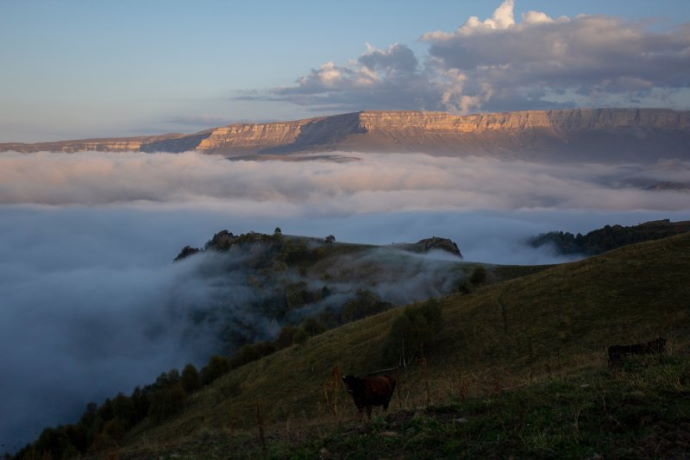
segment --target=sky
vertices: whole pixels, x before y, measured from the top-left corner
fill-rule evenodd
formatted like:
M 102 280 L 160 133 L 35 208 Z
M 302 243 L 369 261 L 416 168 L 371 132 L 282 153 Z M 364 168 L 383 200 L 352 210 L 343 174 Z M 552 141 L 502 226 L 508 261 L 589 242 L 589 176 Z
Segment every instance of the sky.
M 403 109 L 444 110 L 459 113 L 582 106 L 661 106 L 682 109 L 690 108 L 690 28 L 690 4 L 685 0 L 626 0 L 559 2 L 541 0 L 475 1 L 468 0 L 292 1 L 122 1 L 114 2 L 1 0 L 0 13 L 0 142 L 28 142 L 86 137 L 115 136 L 195 131 L 232 122 L 289 119 L 366 109 Z

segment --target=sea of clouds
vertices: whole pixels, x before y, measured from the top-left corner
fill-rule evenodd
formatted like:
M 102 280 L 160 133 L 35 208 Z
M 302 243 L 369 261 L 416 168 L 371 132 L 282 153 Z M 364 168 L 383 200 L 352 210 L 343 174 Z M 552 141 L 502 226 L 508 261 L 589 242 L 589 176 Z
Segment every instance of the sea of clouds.
M 546 248 L 537 250 L 524 243 L 531 236 L 550 230 L 585 232 L 609 223 L 629 225 L 660 218 L 690 220 L 690 194 L 683 190 L 664 191 L 635 188 L 629 184 L 659 182 L 690 183 L 690 163 L 665 162 L 654 165 L 544 165 L 494 159 L 437 157 L 418 154 L 351 154 L 359 159 L 347 162 L 321 161 L 230 161 L 222 157 L 190 154 L 85 153 L 0 154 L 0 341 L 3 351 L 0 355 L 0 444 L 11 450 L 36 436 L 45 425 L 71 422 L 80 414 L 86 404 L 151 381 L 161 372 L 191 362 L 204 363 L 214 331 L 184 327 L 190 311 L 216 306 L 219 295 L 243 299 L 242 285 L 199 275 L 203 257 L 172 265 L 172 260 L 184 245 L 201 246 L 218 230 L 272 232 L 277 225 L 286 233 L 323 237 L 333 233 L 338 240 L 382 244 L 414 241 L 431 236 L 450 237 L 458 243 L 466 260 L 523 264 L 567 262 Z

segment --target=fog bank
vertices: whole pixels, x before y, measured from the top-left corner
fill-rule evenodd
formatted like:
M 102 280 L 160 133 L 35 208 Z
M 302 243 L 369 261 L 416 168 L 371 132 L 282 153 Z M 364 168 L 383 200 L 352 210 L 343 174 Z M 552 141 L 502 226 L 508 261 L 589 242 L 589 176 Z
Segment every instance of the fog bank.
M 549 166 L 477 158 L 459 159 L 412 155 L 357 155 L 361 160 L 345 163 L 324 162 L 233 161 L 195 154 L 0 154 L 0 287 L 4 293 L 0 311 L 0 368 L 4 369 L 0 387 L 0 444 L 14 448 L 36 436 L 45 425 L 69 422 L 79 415 L 85 404 L 152 381 L 160 372 L 191 362 L 202 363 L 211 344 L 214 328 L 203 324 L 191 331 L 182 320 L 192 311 L 209 309 L 230 298 L 239 307 L 247 293 L 241 281 L 199 277 L 199 264 L 210 263 L 204 257 L 179 264 L 170 263 L 184 245 L 201 246 L 218 230 L 271 232 L 279 225 L 284 233 L 321 237 L 334 233 L 338 241 L 384 244 L 415 241 L 435 235 L 456 240 L 466 260 L 518 264 L 557 263 L 567 261 L 543 248 L 536 251 L 523 243 L 528 237 L 551 230 L 585 232 L 607 224 L 631 225 L 658 218 L 690 219 L 688 191 L 644 189 L 630 185 L 639 179 L 678 183 L 690 182 L 690 165 L 683 163 L 665 163 L 646 168 L 638 165 Z M 275 325 L 254 317 L 257 328 L 270 332 Z M 417 277 L 419 287 L 425 278 Z

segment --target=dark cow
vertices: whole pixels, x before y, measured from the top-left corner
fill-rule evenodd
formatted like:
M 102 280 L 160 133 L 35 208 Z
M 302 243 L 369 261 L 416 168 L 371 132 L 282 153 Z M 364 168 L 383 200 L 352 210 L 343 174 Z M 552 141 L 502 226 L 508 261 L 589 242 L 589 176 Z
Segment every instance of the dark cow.
M 609 367 L 613 368 L 614 367 L 621 366 L 625 357 L 632 355 L 656 354 L 661 355 L 666 353 L 666 339 L 661 337 L 660 337 L 652 341 L 645 343 L 641 343 L 630 345 L 615 345 L 608 347 Z
M 387 410 L 389 403 L 394 391 L 396 383 L 395 379 L 387 375 L 379 376 L 370 376 L 360 378 L 348 375 L 342 378 L 347 391 L 352 397 L 354 402 L 360 413 L 366 408 L 368 418 L 370 419 L 373 406 L 383 406 L 383 410 Z

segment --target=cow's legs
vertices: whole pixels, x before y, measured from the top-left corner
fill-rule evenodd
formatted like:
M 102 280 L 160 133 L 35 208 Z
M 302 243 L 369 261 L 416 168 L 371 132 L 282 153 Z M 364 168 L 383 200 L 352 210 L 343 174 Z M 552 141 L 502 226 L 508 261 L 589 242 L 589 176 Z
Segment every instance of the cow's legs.
M 367 406 L 367 415 L 369 420 L 371 420 L 371 418 L 372 406 Z

